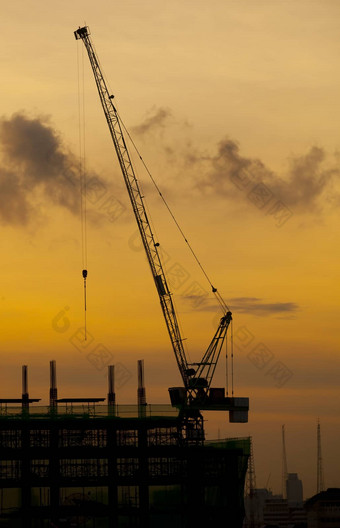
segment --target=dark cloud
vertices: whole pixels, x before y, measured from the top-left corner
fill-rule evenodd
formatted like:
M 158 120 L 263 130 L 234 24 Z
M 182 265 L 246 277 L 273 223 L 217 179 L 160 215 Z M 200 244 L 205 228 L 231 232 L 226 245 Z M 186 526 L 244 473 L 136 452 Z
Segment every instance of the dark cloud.
M 216 152 L 212 154 L 197 148 L 178 127 L 183 125 L 175 119 L 169 120 L 172 115 L 169 109 L 160 108 L 155 110 L 144 122 L 133 129 L 137 134 L 143 135 L 152 132 L 167 131 L 169 127 L 177 126 L 176 143 L 167 135 L 158 134 L 155 140 L 159 142 L 158 151 L 163 151 L 174 173 L 185 171 L 186 177 L 181 180 L 176 179 L 176 189 L 179 183 L 191 184 L 191 194 L 196 191 L 201 194 L 226 197 L 239 203 L 249 198 L 259 209 L 278 211 L 278 206 L 292 213 L 318 214 L 327 206 L 338 206 L 340 202 L 340 194 L 338 184 L 340 173 L 336 156 L 332 159 L 322 147 L 312 146 L 304 155 L 290 156 L 288 169 L 284 175 L 279 175 L 266 166 L 260 159 L 244 156 L 237 142 L 229 138 L 222 139 L 217 145 Z M 182 141 L 177 141 L 180 135 Z
M 321 147 L 311 147 L 306 155 L 292 157 L 290 161 L 290 168 L 285 179 L 280 178 L 274 172 L 267 168 L 261 160 L 247 157 L 241 155 L 239 145 L 231 139 L 225 139 L 219 143 L 217 152 L 215 156 L 210 156 L 210 166 L 206 167 L 205 175 L 199 177 L 196 186 L 203 192 L 217 193 L 229 197 L 242 196 L 238 191 L 243 191 L 243 196 L 249 196 L 254 188 L 260 185 L 266 192 L 268 197 L 273 200 L 282 202 L 296 212 L 318 212 L 322 209 L 320 199 L 330 202 L 335 201 L 335 197 L 339 195 L 335 189 L 335 183 L 340 174 L 338 166 L 327 166 L 326 153 Z M 189 164 L 205 162 L 209 158 L 190 153 L 188 157 Z
M 313 146 L 306 155 L 298 157 L 293 157 L 290 162 L 290 169 L 287 182 L 277 179 L 270 182 L 272 189 L 276 194 L 280 195 L 282 200 L 296 209 L 299 208 L 302 210 L 317 205 L 318 198 L 323 195 L 327 198 L 326 193 L 331 192 L 333 180 L 339 176 L 340 172 L 337 167 L 325 167 L 326 155 L 325 151 L 321 148 Z
M 25 192 L 20 180 L 16 174 L 0 167 L 0 219 L 3 223 L 12 224 L 26 224 L 30 217 L 32 211 Z
M 0 222 L 13 225 L 26 225 L 39 214 L 40 206 L 59 205 L 73 214 L 79 214 L 80 208 L 80 193 L 79 162 L 74 155 L 65 148 L 59 136 L 46 119 L 38 118 L 30 118 L 19 112 L 10 118 L 1 117 L 0 122 L 0 147 L 1 151 L 0 178 Z M 88 174 L 90 179 L 94 174 Z
M 200 151 L 188 140 L 184 138 L 179 142 L 177 133 L 176 146 L 163 138 L 163 134 L 158 134 L 157 139 L 161 145 L 157 148 L 163 151 L 174 171 L 185 171 L 187 176 L 181 183 L 189 182 L 189 173 L 194 179 L 191 194 L 194 190 L 199 193 L 222 196 L 238 202 L 249 199 L 259 208 L 267 212 L 273 208 L 273 213 L 278 213 L 279 207 L 288 214 L 298 213 L 319 214 L 326 205 L 338 205 L 340 201 L 340 194 L 336 188 L 340 173 L 336 159 L 330 160 L 323 148 L 313 146 L 303 155 L 292 156 L 289 160 L 289 167 L 285 175 L 281 177 L 269 168 L 258 158 L 251 158 L 243 155 L 239 144 L 228 137 L 219 142 L 215 154 Z M 170 125 L 180 124 L 174 120 L 168 121 L 172 115 L 170 109 L 158 108 L 141 124 L 132 129 L 136 134 L 143 135 L 164 130 Z M 177 190 L 179 182 L 176 177 Z
M 293 302 L 278 302 L 268 303 L 257 297 L 238 297 L 228 300 L 228 306 L 231 311 L 237 313 L 249 313 L 257 316 L 280 315 L 285 319 L 290 318 L 294 318 L 295 311 L 299 310 L 299 305 Z M 216 312 L 217 306 L 216 301 L 208 297 L 208 292 L 202 292 L 201 294 L 183 295 L 182 297 L 185 302 L 192 307 L 201 311 Z
M 168 119 L 172 115 L 170 110 L 165 108 L 159 108 L 155 110 L 150 116 L 146 118 L 144 122 L 132 128 L 132 132 L 137 135 L 143 135 L 150 132 L 164 128 Z
M 241 297 L 237 298 L 232 298 L 230 302 L 233 311 L 241 313 L 250 313 L 254 315 L 263 316 L 277 314 L 290 314 L 296 312 L 299 308 L 298 304 L 291 302 L 285 302 L 265 303 L 262 299 L 254 297 Z

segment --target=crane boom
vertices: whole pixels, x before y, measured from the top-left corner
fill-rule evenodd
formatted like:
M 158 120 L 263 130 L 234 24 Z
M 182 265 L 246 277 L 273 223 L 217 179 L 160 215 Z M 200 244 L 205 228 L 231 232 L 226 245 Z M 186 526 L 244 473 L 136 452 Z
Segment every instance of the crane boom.
M 188 364 L 176 313 L 158 249 L 159 245 L 156 241 L 149 221 L 140 187 L 138 183 L 125 140 L 121 120 L 113 102 L 114 96 L 110 94 L 103 76 L 99 62 L 91 40 L 88 27 L 77 28 L 74 34 L 76 39 L 83 41 L 89 57 L 102 106 L 110 132 L 134 213 L 157 291 L 172 346 L 184 386 L 184 393 L 181 397 L 181 403 L 184 407 L 191 406 L 197 409 L 209 408 L 209 389 L 232 316 L 231 311 L 226 311 L 220 320 L 218 328 L 208 348 L 204 354 L 201 362 Z M 233 398 L 225 398 L 224 404 L 217 408 L 233 410 Z M 242 402 L 236 409 L 245 409 L 246 405 Z M 238 400 L 247 400 L 245 397 Z M 176 388 L 172 390 L 180 390 Z
M 113 97 L 109 92 L 98 61 L 96 54 L 89 36 L 88 27 L 78 28 L 75 33 L 76 39 L 82 39 L 87 50 L 102 105 L 113 142 L 135 216 L 144 247 L 158 293 L 167 328 L 180 372 L 185 386 L 189 383 L 187 373 L 188 367 L 179 326 L 171 295 L 160 258 L 158 249 L 159 245 L 155 240 L 147 214 L 143 198 L 125 141 L 118 113 L 113 103 Z

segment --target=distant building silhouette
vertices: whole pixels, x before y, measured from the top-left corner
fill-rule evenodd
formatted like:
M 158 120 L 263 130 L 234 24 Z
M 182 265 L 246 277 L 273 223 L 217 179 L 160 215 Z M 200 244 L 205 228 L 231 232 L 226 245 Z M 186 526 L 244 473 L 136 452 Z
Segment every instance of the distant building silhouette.
M 288 506 L 292 507 L 297 506 L 303 506 L 303 488 L 302 481 L 298 477 L 297 473 L 288 473 L 286 483 L 286 492 L 287 496 Z
M 250 521 L 248 515 L 244 523 L 244 528 L 307 528 L 307 521 L 306 512 L 303 506 L 302 500 L 293 504 L 289 504 L 287 499 L 285 499 L 280 495 L 275 495 L 270 491 L 266 489 L 255 489 L 252 499 L 252 506 L 255 513 L 253 525 Z M 246 513 L 250 505 L 250 498 L 246 496 L 245 505 Z
M 305 506 L 307 514 L 307 523 L 308 528 L 340 528 L 340 488 L 328 488 L 327 491 L 323 491 L 315 495 L 306 501 Z
M 287 528 L 289 524 L 289 515 L 288 504 L 287 500 L 282 497 L 282 495 L 272 495 L 266 499 L 263 510 L 263 518 L 265 525 L 272 525 L 276 526 L 280 528 Z

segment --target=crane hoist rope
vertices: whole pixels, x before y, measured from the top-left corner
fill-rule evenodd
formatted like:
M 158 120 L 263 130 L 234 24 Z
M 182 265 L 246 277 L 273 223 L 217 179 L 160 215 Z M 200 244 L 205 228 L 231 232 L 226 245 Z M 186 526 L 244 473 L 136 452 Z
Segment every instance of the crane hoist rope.
M 87 340 L 87 294 L 86 290 L 87 282 L 87 198 L 87 186 L 85 160 L 85 104 L 84 81 L 84 54 L 82 50 L 81 65 L 79 58 L 79 47 L 77 47 L 78 96 L 78 117 L 79 164 L 80 186 L 81 227 L 82 249 L 82 271 L 84 300 L 84 339 Z
M 141 155 L 135 143 L 118 112 L 117 113 L 123 127 L 141 162 L 152 182 L 165 206 L 169 213 L 177 228 L 202 272 L 209 284 L 211 289 L 214 294 L 224 313 L 229 310 L 229 308 L 222 297 L 219 293 L 217 289 L 213 285 L 207 273 L 187 238 L 184 232 L 170 207 L 159 187 L 153 176 Z
M 224 396 L 224 389 L 211 388 L 211 384 L 229 326 L 232 320 L 232 314 L 224 303 L 224 312 L 217 329 L 209 345 L 200 362 L 194 363 L 188 363 L 171 292 L 169 288 L 158 248 L 160 244 L 155 238 L 146 210 L 145 204 L 126 143 L 124 135 L 124 127 L 113 101 L 114 96 L 109 92 L 87 26 L 77 29 L 74 33 L 76 40 L 82 40 L 86 48 L 104 113 L 130 200 L 151 271 L 176 360 L 185 387 L 173 387 L 169 389 L 172 404 L 181 408 L 189 420 L 192 416 L 192 412 L 203 410 L 229 410 L 229 420 L 235 422 L 247 422 L 249 403 L 248 398 L 229 398 Z M 212 286 L 214 293 L 218 292 Z

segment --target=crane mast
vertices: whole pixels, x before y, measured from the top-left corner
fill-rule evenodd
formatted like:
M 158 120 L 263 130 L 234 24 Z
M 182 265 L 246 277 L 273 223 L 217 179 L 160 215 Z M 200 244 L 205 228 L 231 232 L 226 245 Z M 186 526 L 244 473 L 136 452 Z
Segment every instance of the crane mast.
M 88 27 L 77 28 L 74 34 L 76 39 L 83 41 L 88 54 L 103 109 L 129 196 L 158 295 L 172 346 L 184 386 L 184 391 L 174 387 L 175 397 L 169 388 L 172 403 L 176 404 L 180 393 L 179 402 L 184 407 L 192 407 L 197 409 L 210 408 L 209 401 L 209 391 L 215 370 L 232 316 L 231 312 L 227 311 L 220 320 L 219 325 L 211 342 L 201 361 L 197 363 L 188 364 L 181 334 L 171 294 L 159 253 L 159 244 L 155 239 L 148 217 L 140 187 L 138 183 L 125 140 L 121 120 L 113 102 L 114 96 L 110 94 L 101 70 L 99 62 L 91 40 Z M 217 408 L 233 410 L 233 398 L 224 398 L 224 405 Z

